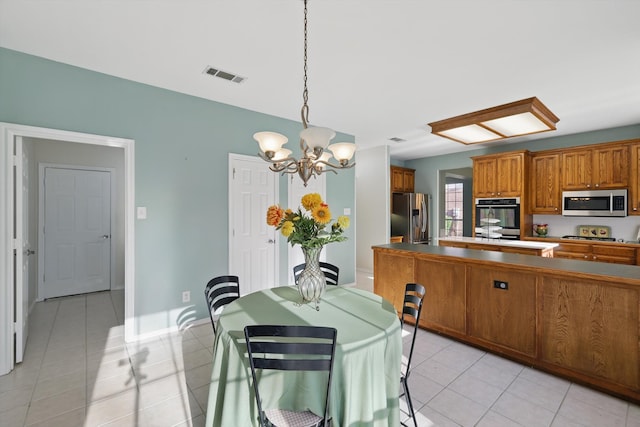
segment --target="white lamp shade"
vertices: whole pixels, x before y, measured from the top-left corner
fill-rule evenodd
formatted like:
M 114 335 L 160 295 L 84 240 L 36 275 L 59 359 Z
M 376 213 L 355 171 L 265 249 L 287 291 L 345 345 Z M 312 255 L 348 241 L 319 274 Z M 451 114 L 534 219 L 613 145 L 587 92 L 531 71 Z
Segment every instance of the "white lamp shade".
M 356 146 L 354 143 L 342 142 L 340 143 L 336 143 L 329 146 L 328 149 L 332 151 L 334 156 L 338 161 L 345 160 L 350 160 L 353 156 L 356 150 Z
M 327 162 L 328 162 L 331 157 L 332 157 L 331 153 L 325 151 L 320 157 L 320 158 L 316 160 Z M 320 169 L 324 169 L 325 165 L 326 164 L 320 163 L 317 164 L 317 165 Z
M 275 132 L 265 131 L 261 131 L 263 132 L 258 132 L 253 135 L 254 138 L 258 143 L 263 153 L 269 152 L 267 151 L 275 152 L 279 151 L 284 144 L 288 142 L 288 138 L 281 134 Z
M 281 161 L 289 157 L 292 153 L 292 150 L 282 148 L 276 152 L 274 156 L 270 161 L 277 162 Z
M 300 136 L 306 143 L 309 148 L 314 149 L 317 147 L 321 147 L 323 149 L 327 148 L 331 139 L 335 138 L 335 132 L 331 129 L 323 127 L 309 127 L 300 131 Z

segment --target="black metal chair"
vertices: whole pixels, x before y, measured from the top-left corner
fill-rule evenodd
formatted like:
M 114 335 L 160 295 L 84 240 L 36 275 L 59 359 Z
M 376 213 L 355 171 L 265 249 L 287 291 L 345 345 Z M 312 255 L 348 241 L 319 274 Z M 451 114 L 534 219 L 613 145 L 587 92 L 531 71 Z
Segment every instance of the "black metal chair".
M 219 276 L 212 279 L 207 283 L 204 292 L 214 332 L 216 332 L 214 317 L 214 313 L 220 308 L 232 302 L 240 297 L 239 282 L 238 276 L 226 275 L 228 276 Z
M 406 284 L 402 315 L 400 319 L 402 329 L 404 329 L 405 321 L 405 316 L 414 324 L 413 329 L 409 353 L 407 357 L 403 359 L 400 382 L 403 388 L 403 393 L 400 397 L 405 396 L 409 411 L 416 427 L 418 426 L 413 406 L 407 381 L 410 373 L 412 356 L 414 348 L 423 301 L 426 292 L 424 286 L 414 283 Z M 402 426 L 406 426 L 403 422 Z
M 338 285 L 339 267 L 329 263 L 323 262 L 319 262 L 320 270 L 324 273 L 326 280 L 326 285 Z M 298 279 L 300 275 L 306 266 L 305 262 L 294 267 L 293 269 L 295 284 L 298 285 Z
M 267 325 L 251 325 L 244 328 L 245 337 L 251 369 L 254 389 L 259 414 L 260 426 L 265 427 L 269 426 L 326 427 L 330 425 L 329 408 L 329 398 L 332 378 L 337 332 L 335 328 L 307 326 Z M 261 370 L 303 371 L 327 371 L 327 386 L 325 400 L 324 416 L 319 416 L 308 410 L 299 412 L 271 408 L 263 410 L 259 389 L 259 382 L 257 372 Z

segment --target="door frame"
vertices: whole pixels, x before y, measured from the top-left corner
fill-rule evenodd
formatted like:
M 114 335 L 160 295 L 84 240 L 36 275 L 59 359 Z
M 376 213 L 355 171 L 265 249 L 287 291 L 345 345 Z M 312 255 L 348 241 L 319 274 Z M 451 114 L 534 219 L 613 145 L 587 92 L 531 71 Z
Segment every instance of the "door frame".
M 116 184 L 115 169 L 111 168 L 50 163 L 38 163 L 38 183 L 39 189 L 38 200 L 38 254 L 38 269 L 37 292 L 36 301 L 42 301 L 44 293 L 44 285 L 43 278 L 44 274 L 45 242 L 44 226 L 45 222 L 45 195 L 46 190 L 44 181 L 46 168 L 50 168 L 93 171 L 104 172 L 108 172 L 110 179 L 110 222 L 111 238 L 109 239 L 110 247 L 110 256 L 109 269 L 110 273 L 109 282 L 109 289 L 114 289 L 115 265 L 115 246 L 113 243 L 113 237 L 116 224 L 115 219 L 116 190 L 117 192 Z
M 125 216 L 124 220 L 125 234 L 125 304 L 124 323 L 125 341 L 130 342 L 135 338 L 135 314 L 134 310 L 135 282 L 135 184 L 134 140 L 38 127 L 0 122 L 0 168 L 2 176 L 0 183 L 0 376 L 9 373 L 14 367 L 15 344 L 14 339 L 14 278 L 16 273 L 14 266 L 14 249 L 18 245 L 13 236 L 15 220 L 14 215 L 14 162 L 13 145 L 16 137 L 26 137 L 105 146 L 124 149 L 124 173 L 125 191 L 124 200 Z

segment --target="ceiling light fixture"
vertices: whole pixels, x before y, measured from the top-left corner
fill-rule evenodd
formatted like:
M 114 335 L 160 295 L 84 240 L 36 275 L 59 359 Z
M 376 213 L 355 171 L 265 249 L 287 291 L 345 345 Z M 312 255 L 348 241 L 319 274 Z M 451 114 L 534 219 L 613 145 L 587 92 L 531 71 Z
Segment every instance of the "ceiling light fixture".
M 556 123 L 560 120 L 544 104 L 535 97 L 522 100 L 431 123 L 432 133 L 464 144 L 471 144 L 494 141 L 513 137 L 549 131 L 556 130 Z
M 335 136 L 335 132 L 329 128 L 319 127 L 309 127 L 309 116 L 307 78 L 307 0 L 304 0 L 304 76 L 303 105 L 301 111 L 301 117 L 303 129 L 300 133 L 300 148 L 303 156 L 298 160 L 291 156 L 292 151 L 281 147 L 288 141 L 287 137 L 277 132 L 265 131 L 255 133 L 253 137 L 258 143 L 261 151 L 258 155 L 264 160 L 273 164 L 269 167 L 272 171 L 292 174 L 297 173 L 303 181 L 305 187 L 312 176 L 321 175 L 325 171 L 325 165 L 333 169 L 327 169 L 337 174 L 336 169 L 344 169 L 353 167 L 356 163 L 349 163 L 356 150 L 355 144 L 346 142 L 328 144 Z M 324 150 L 330 149 L 339 164 L 328 162 L 332 155 Z

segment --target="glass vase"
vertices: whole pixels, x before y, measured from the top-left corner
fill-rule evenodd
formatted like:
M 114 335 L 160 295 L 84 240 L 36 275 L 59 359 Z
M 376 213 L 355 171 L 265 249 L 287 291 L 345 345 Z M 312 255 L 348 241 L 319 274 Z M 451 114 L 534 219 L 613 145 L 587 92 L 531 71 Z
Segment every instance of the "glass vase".
M 322 248 L 322 246 L 310 248 L 306 247 L 302 247 L 305 260 L 305 267 L 298 279 L 298 289 L 304 302 L 314 302 L 317 311 L 319 308 L 318 304 L 326 286 L 326 279 L 324 273 L 320 270 L 319 259 Z

